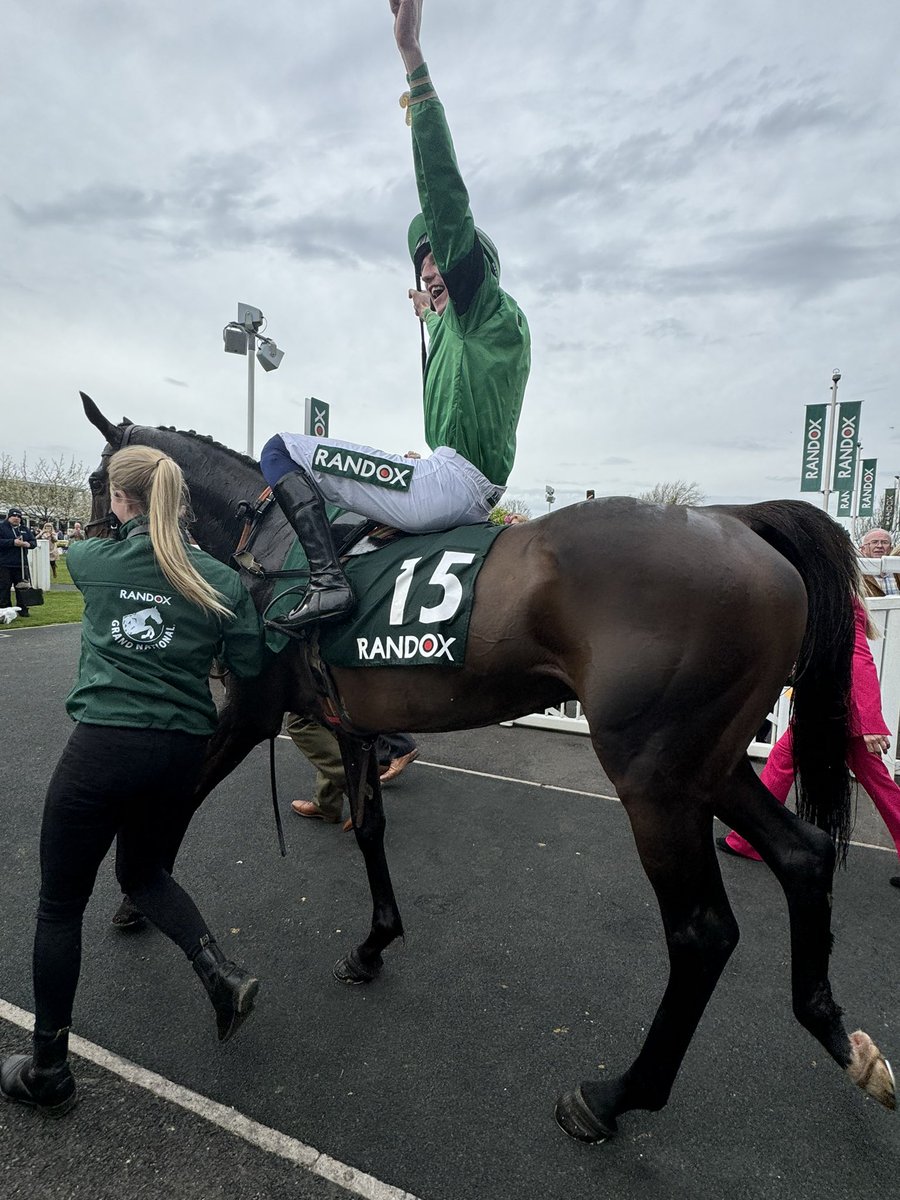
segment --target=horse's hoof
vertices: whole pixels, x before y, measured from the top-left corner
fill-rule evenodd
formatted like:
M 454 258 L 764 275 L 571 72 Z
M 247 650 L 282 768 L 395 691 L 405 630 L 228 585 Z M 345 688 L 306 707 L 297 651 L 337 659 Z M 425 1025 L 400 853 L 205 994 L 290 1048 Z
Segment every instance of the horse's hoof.
M 855 1084 L 890 1111 L 896 1110 L 896 1083 L 891 1066 L 868 1035 L 862 1031 L 857 1031 L 850 1035 L 851 1049 L 851 1061 L 846 1070 Z
M 580 1086 L 573 1091 L 561 1095 L 557 1101 L 555 1111 L 555 1119 L 560 1128 L 571 1137 L 587 1143 L 601 1144 L 617 1133 L 617 1124 L 613 1117 L 604 1122 L 597 1118 L 587 1105 Z
M 384 961 L 379 953 L 370 965 L 366 965 L 359 955 L 356 948 L 335 963 L 332 970 L 335 978 L 340 982 L 350 985 L 355 985 L 368 983 L 375 979 L 382 969 Z

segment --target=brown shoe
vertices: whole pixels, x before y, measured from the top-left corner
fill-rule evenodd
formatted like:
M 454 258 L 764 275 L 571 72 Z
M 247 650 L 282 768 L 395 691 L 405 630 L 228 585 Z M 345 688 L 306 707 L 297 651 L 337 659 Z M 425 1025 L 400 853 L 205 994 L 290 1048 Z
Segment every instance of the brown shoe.
M 415 748 L 408 753 L 392 760 L 386 769 L 380 776 L 380 782 L 383 784 L 391 781 L 395 779 L 405 770 L 407 766 L 418 758 L 419 754 L 418 748 Z
M 294 813 L 303 817 L 319 819 L 326 823 L 339 823 L 341 819 L 340 815 L 334 816 L 324 813 L 313 801 L 303 800 L 296 800 L 291 803 L 291 808 Z
M 353 831 L 353 824 L 352 817 L 345 819 L 342 828 L 343 832 L 347 833 Z

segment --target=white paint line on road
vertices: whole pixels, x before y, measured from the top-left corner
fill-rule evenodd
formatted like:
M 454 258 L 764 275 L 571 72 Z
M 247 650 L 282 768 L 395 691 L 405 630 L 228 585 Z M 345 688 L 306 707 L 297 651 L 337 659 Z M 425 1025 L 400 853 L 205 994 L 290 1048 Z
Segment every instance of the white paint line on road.
M 80 1037 L 71 1035 L 70 1048 L 73 1053 L 141 1088 L 204 1119 L 252 1145 L 289 1161 L 365 1200 L 418 1200 L 413 1194 L 390 1185 L 335 1159 L 288 1135 L 259 1123 L 233 1109 L 185 1088 Z M 0 999 L 0 1017 L 30 1033 L 33 1029 L 34 1015 Z
M 409 767 L 426 767 L 470 775 L 502 782 L 508 782 L 538 789 L 559 792 L 567 794 L 600 799 L 621 803 L 617 796 L 585 791 L 500 775 L 431 762 L 418 759 Z M 849 845 L 857 848 L 877 850 L 893 855 L 894 850 L 884 846 L 851 840 Z M 290 741 L 290 736 L 286 734 L 278 734 L 279 738 Z

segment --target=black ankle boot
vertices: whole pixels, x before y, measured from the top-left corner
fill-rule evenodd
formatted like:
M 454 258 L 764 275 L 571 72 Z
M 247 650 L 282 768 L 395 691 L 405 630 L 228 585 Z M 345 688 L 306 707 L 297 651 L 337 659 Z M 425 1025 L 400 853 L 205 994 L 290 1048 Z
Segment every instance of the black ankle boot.
M 312 477 L 299 469 L 283 476 L 273 488 L 273 494 L 297 535 L 306 554 L 310 572 L 309 585 L 300 603 L 285 616 L 268 622 L 273 628 L 286 632 L 293 632 L 312 622 L 334 619 L 347 614 L 354 606 L 353 593 L 343 572 L 335 549 L 323 499 Z
M 76 1102 L 76 1084 L 67 1062 L 68 1028 L 50 1033 L 35 1030 L 33 1038 L 33 1052 L 31 1056 L 24 1054 L 8 1056 L 0 1066 L 0 1092 L 5 1100 L 33 1107 L 45 1115 L 58 1117 L 69 1111 Z
M 206 935 L 201 941 L 201 948 L 191 961 L 211 1000 L 216 1013 L 219 1040 L 224 1043 L 232 1036 L 251 1013 L 259 986 L 258 980 L 232 961 L 226 959 L 218 944 Z

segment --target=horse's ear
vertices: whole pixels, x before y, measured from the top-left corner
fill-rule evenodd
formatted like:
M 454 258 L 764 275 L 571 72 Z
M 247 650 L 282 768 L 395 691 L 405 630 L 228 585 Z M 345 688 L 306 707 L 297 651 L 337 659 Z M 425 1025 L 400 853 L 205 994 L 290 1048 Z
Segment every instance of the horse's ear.
M 88 419 L 101 433 L 110 445 L 116 445 L 120 442 L 122 434 L 120 429 L 106 418 L 101 412 L 93 400 L 85 392 L 80 392 L 84 410 Z
M 121 424 L 124 426 L 131 426 L 135 423 L 129 418 L 123 416 Z

